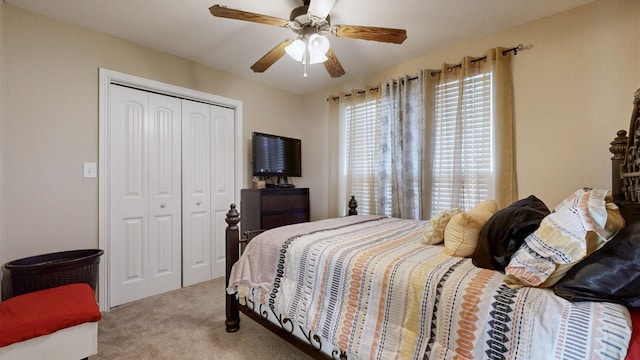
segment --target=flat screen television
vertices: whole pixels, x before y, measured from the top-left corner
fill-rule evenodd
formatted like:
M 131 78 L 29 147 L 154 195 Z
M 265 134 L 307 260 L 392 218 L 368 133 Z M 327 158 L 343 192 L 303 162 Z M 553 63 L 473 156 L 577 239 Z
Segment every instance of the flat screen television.
M 253 175 L 265 177 L 275 176 L 290 177 L 301 177 L 301 140 L 287 137 L 256 132 L 253 132 L 252 137 L 253 159 Z

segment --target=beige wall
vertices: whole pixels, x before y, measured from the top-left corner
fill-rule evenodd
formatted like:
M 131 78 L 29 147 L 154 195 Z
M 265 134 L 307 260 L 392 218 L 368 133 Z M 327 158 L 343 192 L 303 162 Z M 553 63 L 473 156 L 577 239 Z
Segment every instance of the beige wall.
M 421 68 L 440 68 L 442 62 L 457 63 L 464 55 L 481 56 L 486 49 L 497 46 L 511 47 L 519 44 L 532 45 L 531 49 L 519 52 L 513 63 L 515 102 L 515 121 L 517 169 L 520 198 L 534 193 L 550 206 L 554 206 L 573 190 L 583 186 L 610 188 L 611 178 L 608 144 L 615 136 L 617 129 L 627 129 L 631 110 L 633 92 L 640 84 L 640 2 L 636 0 L 598 0 L 591 4 L 512 29 L 462 44 L 406 62 L 359 80 L 307 95 L 304 100 L 307 124 L 320 124 L 327 118 L 325 99 L 329 96 L 376 84 L 382 81 L 407 74 L 413 75 Z M 309 180 L 313 191 L 315 217 L 334 216 L 338 205 L 329 202 L 336 179 L 327 177 L 328 170 L 314 167 Z M 320 144 L 336 144 L 326 131 L 321 138 L 317 125 L 309 128 L 314 132 L 314 142 Z M 317 158 L 318 163 L 335 166 L 334 160 Z M 328 131 L 326 124 L 323 130 Z
M 4 67 L 6 53 L 3 46 L 4 42 L 4 6 L 0 3 L 0 49 L 3 49 L 0 52 L 0 267 L 7 261 L 7 253 L 4 221 L 6 209 L 4 198 L 4 188 L 3 184 L 4 180 L 4 155 L 5 153 L 3 132 L 5 120 L 4 102 L 5 96 L 5 83 L 4 76 L 5 72 Z M 3 273 L 0 268 L 0 280 L 2 279 Z
M 98 161 L 98 68 L 104 68 L 243 101 L 244 162 L 245 186 L 249 186 L 249 142 L 251 131 L 258 130 L 296 137 L 301 137 L 302 129 L 300 121 L 302 110 L 301 97 L 170 55 L 139 46 L 126 41 L 68 25 L 0 2 L 4 17 L 2 53 L 6 57 L 2 83 L 7 86 L 4 136 L 0 136 L 5 141 L 6 161 L 0 172 L 7 192 L 3 202 L 4 235 L 7 249 L 1 256 L 6 260 L 48 252 L 82 248 L 95 248 L 98 244 L 98 179 L 83 179 L 82 174 L 83 161 Z
M 328 122 L 326 97 L 406 74 L 414 74 L 420 68 L 439 68 L 442 62 L 458 62 L 463 55 L 479 55 L 493 46 L 532 45 L 532 49 L 520 52 L 514 62 L 516 104 L 516 146 L 520 198 L 534 193 L 551 206 L 580 186 L 609 187 L 610 167 L 607 145 L 617 130 L 628 126 L 632 93 L 640 84 L 640 2 L 633 0 L 597 0 L 592 4 L 510 30 L 465 43 L 403 63 L 367 77 L 305 96 L 298 96 L 118 39 L 68 25 L 0 3 L 3 35 L 0 82 L 6 89 L 4 109 L 0 108 L 0 261 L 51 251 L 97 246 L 97 179 L 82 179 L 82 161 L 98 161 L 98 68 L 101 67 L 243 101 L 244 115 L 244 181 L 249 186 L 250 131 L 263 131 L 301 138 L 303 142 L 303 176 L 295 185 L 311 187 L 312 219 L 336 215 L 341 203 L 332 198 L 335 182 L 335 125 Z

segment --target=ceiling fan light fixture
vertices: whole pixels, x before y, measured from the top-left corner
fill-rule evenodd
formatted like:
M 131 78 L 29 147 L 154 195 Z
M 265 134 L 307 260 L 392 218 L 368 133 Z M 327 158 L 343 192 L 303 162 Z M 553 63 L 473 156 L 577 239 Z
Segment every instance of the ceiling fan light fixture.
M 285 52 L 292 58 L 296 61 L 298 62 L 302 62 L 303 61 L 303 57 L 306 50 L 306 46 L 304 42 L 300 39 L 296 39 L 296 40 L 286 47 L 285 48 Z
M 330 48 L 329 41 L 325 36 L 317 34 L 312 34 L 309 38 L 308 44 L 309 54 L 309 63 L 312 64 L 322 63 L 328 60 L 326 54 Z
M 308 44 L 310 53 L 312 57 L 316 57 L 323 56 L 326 54 L 330 47 L 329 40 L 325 36 L 317 34 L 312 34 L 309 38 Z
M 326 56 L 330 46 L 329 41 L 325 36 L 317 34 L 313 34 L 306 40 L 298 38 L 285 48 L 285 52 L 293 59 L 298 62 L 312 64 L 323 63 L 328 59 Z

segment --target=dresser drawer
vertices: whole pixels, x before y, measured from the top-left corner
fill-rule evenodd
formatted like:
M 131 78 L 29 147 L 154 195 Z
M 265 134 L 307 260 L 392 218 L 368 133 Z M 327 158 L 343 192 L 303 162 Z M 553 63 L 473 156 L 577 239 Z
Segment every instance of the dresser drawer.
M 269 229 L 281 226 L 309 221 L 309 215 L 307 211 L 301 210 L 296 212 L 290 212 L 278 214 L 267 215 L 263 215 L 262 220 L 262 225 L 264 229 Z
M 272 193 L 263 195 L 262 199 L 261 210 L 267 213 L 296 210 L 306 209 L 309 207 L 308 198 L 308 193 L 300 192 L 292 193 L 294 192 L 289 192 L 282 194 Z
M 305 222 L 310 220 L 309 202 L 309 188 L 292 188 L 288 189 L 241 189 L 241 231 L 265 230 L 277 227 L 296 223 Z

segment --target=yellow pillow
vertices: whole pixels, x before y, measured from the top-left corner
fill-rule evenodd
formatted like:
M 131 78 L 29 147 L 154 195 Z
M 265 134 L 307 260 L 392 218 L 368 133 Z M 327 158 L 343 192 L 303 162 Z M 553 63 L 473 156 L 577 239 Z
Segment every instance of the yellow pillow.
M 479 203 L 471 210 L 457 214 L 450 220 L 445 229 L 444 237 L 445 253 L 451 256 L 466 257 L 470 257 L 477 247 L 480 230 L 492 215 L 498 211 L 497 203 L 493 200 L 488 200 Z
M 461 209 L 457 208 L 454 209 L 446 210 L 439 213 L 429 220 L 428 225 L 423 235 L 422 243 L 426 245 L 434 245 L 442 243 L 444 240 L 444 235 L 445 229 L 452 217 L 461 212 Z

